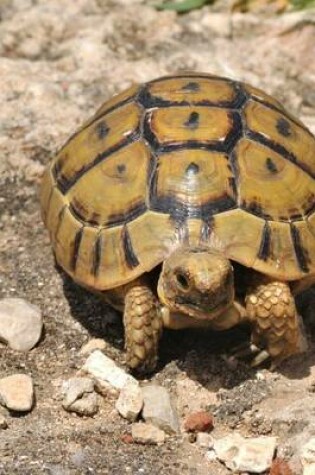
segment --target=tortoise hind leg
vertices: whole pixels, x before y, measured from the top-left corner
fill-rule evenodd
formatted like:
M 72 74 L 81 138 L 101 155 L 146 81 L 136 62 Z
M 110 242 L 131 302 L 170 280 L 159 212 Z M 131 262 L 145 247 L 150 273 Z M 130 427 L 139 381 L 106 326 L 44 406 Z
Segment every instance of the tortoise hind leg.
M 126 358 L 127 364 L 130 368 L 143 372 L 150 372 L 156 367 L 158 355 L 158 345 L 161 334 L 162 326 L 162 321 L 159 310 L 159 304 L 157 299 L 149 287 L 145 285 L 137 284 L 128 289 L 125 296 L 124 318 Z
M 302 329 L 302 322 L 297 312 L 295 302 L 289 286 L 285 282 L 272 281 L 262 282 L 250 289 L 245 299 L 247 316 L 253 327 L 252 340 L 253 344 L 260 348 L 264 348 L 262 352 L 256 356 L 252 362 L 252 366 L 256 366 L 269 356 L 272 358 L 272 367 L 276 366 L 282 361 L 291 355 L 298 353 L 306 349 L 306 341 Z

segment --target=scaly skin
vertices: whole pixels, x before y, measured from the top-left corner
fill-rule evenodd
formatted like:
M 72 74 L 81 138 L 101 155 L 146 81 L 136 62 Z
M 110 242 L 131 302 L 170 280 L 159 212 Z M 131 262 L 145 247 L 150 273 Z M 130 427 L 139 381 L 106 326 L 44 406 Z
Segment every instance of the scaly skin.
M 159 311 L 159 305 L 157 300 L 153 293 L 147 285 L 136 285 L 128 290 L 125 297 L 124 319 L 125 333 L 126 363 L 130 368 L 145 372 L 153 371 L 157 364 L 158 352 L 158 343 L 161 335 L 162 325 L 162 320 Z
M 286 283 L 274 281 L 272 282 L 260 283 L 250 290 L 245 300 L 247 317 L 248 317 L 253 327 L 252 340 L 254 344 L 260 347 L 264 347 L 273 360 L 273 365 L 278 364 L 289 356 L 301 351 L 301 333 L 298 314 L 296 309 L 295 302 L 290 289 Z

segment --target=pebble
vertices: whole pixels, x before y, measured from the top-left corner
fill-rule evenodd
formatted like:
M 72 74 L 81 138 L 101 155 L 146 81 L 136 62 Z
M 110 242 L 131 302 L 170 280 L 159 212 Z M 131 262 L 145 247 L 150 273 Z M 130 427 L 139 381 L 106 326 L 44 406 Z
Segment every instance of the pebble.
M 31 410 L 34 402 L 34 394 L 32 378 L 25 374 L 14 374 L 1 379 L 0 380 L 0 403 L 11 411 L 24 412 Z
M 93 416 L 98 410 L 98 399 L 97 395 L 94 391 L 94 383 L 91 379 L 87 378 L 79 378 L 73 378 L 65 382 L 63 389 L 65 395 L 63 400 L 62 405 L 64 409 L 70 412 L 75 412 L 80 415 L 89 416 Z
M 133 439 L 131 434 L 129 433 L 123 433 L 121 436 L 121 441 L 126 444 L 131 444 L 133 443 Z
M 94 377 L 101 390 L 110 387 L 120 390 L 127 384 L 132 384 L 139 385 L 138 381 L 130 375 L 126 373 L 123 369 L 119 368 L 114 361 L 105 355 L 100 351 L 100 350 L 96 350 L 90 354 L 82 368 L 82 370 Z
M 185 423 L 184 424 L 184 429 L 188 432 L 208 432 L 212 430 L 214 426 L 214 423 L 212 415 L 205 411 L 198 411 L 200 412 L 195 412 L 190 414 L 186 419 Z
M 142 409 L 144 402 L 143 394 L 141 388 L 133 383 L 125 385 L 121 391 L 118 399 L 115 406 L 120 415 L 131 422 L 133 422 L 136 420 Z
M 6 418 L 2 415 L 0 413 L 0 429 L 5 429 L 9 426 L 8 425 Z
M 99 338 L 95 338 L 90 340 L 81 347 L 80 354 L 83 355 L 88 355 L 92 353 L 93 351 L 98 350 L 104 350 L 106 347 L 106 343 L 103 339 Z
M 36 345 L 40 338 L 43 324 L 41 311 L 38 307 L 20 298 L 6 298 L 0 300 L 0 339 L 6 342 L 10 348 L 20 351 L 28 351 Z
M 169 434 L 179 433 L 179 422 L 177 413 L 172 403 L 169 393 L 164 387 L 156 385 L 149 385 L 142 388 L 144 400 L 144 404 L 142 414 L 143 419 Z
M 273 462 L 271 467 L 269 475 L 294 475 L 288 463 L 284 460 L 280 458 L 276 458 Z
M 301 460 L 303 468 L 303 475 L 315 475 L 315 437 L 312 437 L 305 445 L 302 449 L 301 454 Z
M 165 432 L 162 430 L 149 423 L 138 422 L 132 425 L 132 438 L 135 443 L 146 444 L 162 444 L 165 440 Z
M 234 471 L 247 471 L 253 473 L 261 473 L 267 471 L 271 466 L 277 443 L 277 437 L 272 437 L 244 438 L 238 433 L 233 433 L 222 438 L 214 442 L 214 449 L 218 458 L 230 469 Z

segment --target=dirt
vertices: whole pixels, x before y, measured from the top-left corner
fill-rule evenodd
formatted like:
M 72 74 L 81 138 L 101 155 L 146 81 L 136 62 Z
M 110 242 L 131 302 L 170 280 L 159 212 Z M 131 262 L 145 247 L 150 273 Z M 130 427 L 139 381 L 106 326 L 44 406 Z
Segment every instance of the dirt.
M 37 347 L 25 355 L 1 346 L 0 377 L 19 372 L 31 374 L 35 383 L 36 407 L 23 417 L 1 410 L 10 426 L 0 434 L 0 474 L 50 474 L 54 475 L 83 474 L 214 474 L 223 475 L 230 473 L 218 462 L 206 461 L 204 452 L 183 435 L 170 437 L 164 445 L 155 447 L 123 443 L 122 437 L 131 427 L 114 411 L 114 397 L 103 398 L 99 414 L 92 418 L 82 418 L 64 411 L 61 406 L 60 389 L 62 382 L 75 374 L 85 360 L 78 351 L 91 336 L 103 337 L 106 342 L 106 354 L 124 365 L 123 330 L 119 315 L 65 277 L 56 269 L 47 234 L 42 224 L 38 201 L 38 186 L 45 164 L 71 133 L 106 99 L 134 82 L 144 81 L 160 75 L 189 69 L 216 73 L 248 81 L 276 96 L 315 133 L 315 43 L 315 10 L 280 15 L 228 13 L 225 1 L 179 17 L 173 12 L 157 12 L 146 2 L 131 0 L 78 0 L 74 2 L 41 0 L 1 0 L 0 5 L 0 260 L 0 297 L 22 297 L 41 307 L 44 317 L 45 332 Z M 275 373 L 251 370 L 245 362 L 234 368 L 222 357 L 234 343 L 248 337 L 243 329 L 218 334 L 166 331 L 162 339 L 159 368 L 151 379 L 168 388 L 175 398 L 181 420 L 191 411 L 207 408 L 216 415 L 215 437 L 238 428 L 244 435 L 272 433 L 279 436 L 279 452 L 293 463 L 300 447 L 315 428 L 306 407 L 297 415 L 291 408 L 296 401 L 307 401 L 314 388 L 315 362 L 313 313 L 306 297 L 302 306 L 308 316 L 307 327 L 310 349 L 307 354 L 288 361 Z M 280 419 L 275 417 L 274 406 L 288 411 Z

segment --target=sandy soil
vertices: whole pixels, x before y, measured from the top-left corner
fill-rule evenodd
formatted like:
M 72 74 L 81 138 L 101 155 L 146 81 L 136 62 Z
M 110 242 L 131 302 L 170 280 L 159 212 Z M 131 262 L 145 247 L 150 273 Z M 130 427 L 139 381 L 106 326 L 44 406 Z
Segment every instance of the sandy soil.
M 36 391 L 36 408 L 26 416 L 6 415 L 10 427 L 0 433 L 0 474 L 47 474 L 57 475 L 80 474 L 184 474 L 197 475 L 230 473 L 219 463 L 206 461 L 204 452 L 184 436 L 172 437 L 161 447 L 126 445 L 121 440 L 121 435 L 130 429 L 128 425 L 115 411 L 113 398 L 103 399 L 100 412 L 93 418 L 82 418 L 65 412 L 61 407 L 60 388 L 62 381 L 74 375 L 84 361 L 78 351 L 91 335 L 104 337 L 107 343 L 106 354 L 123 364 L 123 332 L 119 316 L 57 272 L 46 233 L 41 222 L 37 194 L 39 181 L 45 164 L 63 142 L 105 99 L 134 82 L 147 80 L 159 75 L 189 69 L 211 72 L 246 80 L 274 94 L 315 132 L 315 11 L 277 16 L 226 13 L 225 1 L 181 17 L 172 12 L 158 12 L 140 0 L 1 0 L 0 5 L 0 275 L 0 296 L 20 296 L 40 306 L 44 314 L 45 334 L 38 346 L 27 354 L 17 353 L 4 346 L 0 348 L 0 377 L 22 371 L 32 375 Z M 296 458 L 299 448 L 315 429 L 315 415 L 301 402 L 302 412 L 297 416 L 292 408 L 296 401 L 306 401 L 312 391 L 315 371 L 314 333 L 310 308 L 305 302 L 303 307 L 308 316 L 309 353 L 284 364 L 276 375 L 268 372 L 257 373 L 241 363 L 236 369 L 229 368 L 220 355 L 244 334 L 241 330 L 218 335 L 166 332 L 162 341 L 160 366 L 152 379 L 167 387 L 175 397 L 181 418 L 194 409 L 209 408 L 216 413 L 216 435 L 238 428 L 244 434 L 272 433 L 279 436 L 279 453 L 291 461 L 298 475 L 299 464 Z

